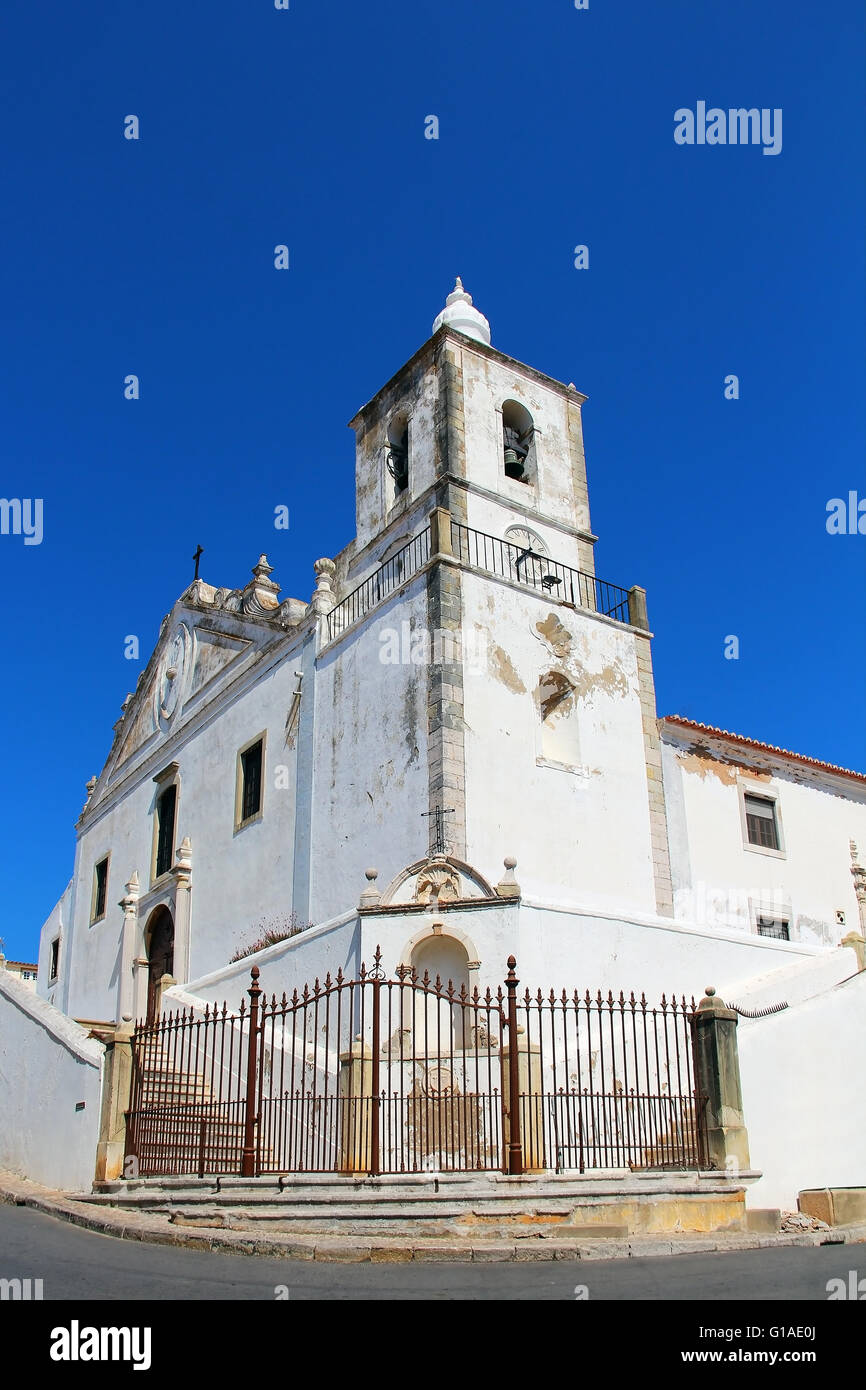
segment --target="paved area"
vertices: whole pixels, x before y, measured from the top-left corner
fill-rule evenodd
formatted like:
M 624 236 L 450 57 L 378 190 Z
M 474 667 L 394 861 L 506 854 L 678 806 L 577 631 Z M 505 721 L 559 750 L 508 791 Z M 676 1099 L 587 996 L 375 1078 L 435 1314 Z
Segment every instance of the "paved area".
M 601 1239 L 564 1236 L 553 1227 L 532 1239 L 498 1238 L 491 1232 L 474 1231 L 458 1238 L 335 1235 L 331 1232 L 287 1234 L 221 1230 L 173 1223 L 167 1215 L 101 1206 L 73 1198 L 4 1173 L 0 1177 L 0 1201 L 26 1207 L 102 1235 L 119 1237 L 126 1240 L 222 1254 L 316 1262 L 414 1264 L 432 1262 L 493 1264 L 566 1261 L 595 1262 L 628 1258 L 704 1255 L 764 1249 L 837 1247 L 866 1240 L 866 1224 L 803 1234 L 733 1234 L 641 1236 Z
M 42 1278 L 44 1300 L 266 1300 L 286 1297 L 290 1300 L 574 1300 L 576 1287 L 589 1300 L 678 1301 L 682 1300 L 827 1301 L 827 1280 L 848 1277 L 848 1269 L 859 1267 L 866 1276 L 866 1250 L 843 1246 L 797 1247 L 602 1261 L 567 1260 L 486 1264 L 435 1262 L 357 1264 L 260 1258 L 137 1243 L 96 1234 L 32 1209 L 0 1204 L 0 1278 Z

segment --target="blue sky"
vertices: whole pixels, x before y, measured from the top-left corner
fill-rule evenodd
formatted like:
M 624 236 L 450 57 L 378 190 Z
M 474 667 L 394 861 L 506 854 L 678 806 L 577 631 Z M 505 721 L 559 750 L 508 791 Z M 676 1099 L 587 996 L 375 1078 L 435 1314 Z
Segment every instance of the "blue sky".
M 592 0 L 586 12 L 567 0 L 406 3 L 294 0 L 286 13 L 267 0 L 151 0 L 140 6 L 46 2 L 5 12 L 0 53 L 4 209 L 0 237 L 2 496 L 44 499 L 43 544 L 0 535 L 7 660 L 3 684 L 2 933 L 9 957 L 32 957 L 41 923 L 69 878 L 85 781 L 102 767 L 122 701 L 151 652 L 161 619 L 191 578 L 191 553 L 199 541 L 208 582 L 239 587 L 264 548 L 286 595 L 310 596 L 315 558 L 337 552 L 354 534 L 353 441 L 345 422 L 423 342 L 458 273 L 492 323 L 494 345 L 588 394 L 584 418 L 598 574 L 648 589 L 660 713 L 676 712 L 861 770 L 866 766 L 864 600 L 866 537 L 827 535 L 827 500 L 866 490 L 864 474 L 864 10 L 858 0 L 736 0 L 714 7 L 683 0 Z M 783 148 L 676 145 L 673 112 L 697 104 L 783 109 Z M 123 640 L 140 636 L 141 664 L 124 660 Z M 291 270 L 273 269 L 275 244 L 290 246 Z M 275 505 L 290 507 L 289 532 L 272 529 Z M 141 139 L 123 139 L 124 116 L 139 115 Z M 126 374 L 140 376 L 140 400 L 123 399 Z M 574 245 L 590 247 L 590 269 L 573 268 Z M 726 635 L 740 637 L 740 660 L 723 659 Z M 740 400 L 723 397 L 728 373 L 740 377 Z M 439 116 L 439 140 L 423 138 L 428 114 Z

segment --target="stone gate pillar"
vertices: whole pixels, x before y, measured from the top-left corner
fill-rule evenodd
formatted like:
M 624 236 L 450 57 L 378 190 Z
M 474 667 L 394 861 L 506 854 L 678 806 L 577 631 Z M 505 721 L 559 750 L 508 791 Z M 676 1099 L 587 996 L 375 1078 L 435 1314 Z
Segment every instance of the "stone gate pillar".
M 707 1097 L 707 1116 L 708 1162 L 714 1168 L 736 1172 L 749 1170 L 751 1166 L 747 1132 L 744 1121 L 737 1039 L 737 1014 L 715 995 L 714 989 L 708 988 L 691 1023 L 694 1030 L 696 1065 L 696 1090 Z
M 99 1140 L 97 1145 L 95 1181 L 100 1182 L 114 1180 L 127 1176 L 138 1176 L 134 1172 L 124 1173 L 124 1160 L 126 1145 L 126 1113 L 129 1108 L 132 1074 L 131 1028 L 121 1024 L 116 1031 L 113 1041 L 107 1045 L 103 1063 L 102 1102 Z
M 372 1159 L 372 1071 L 373 1057 L 371 1048 L 358 1036 L 348 1051 L 340 1054 L 340 1080 L 339 1087 L 341 1122 L 341 1170 L 348 1173 L 369 1172 Z

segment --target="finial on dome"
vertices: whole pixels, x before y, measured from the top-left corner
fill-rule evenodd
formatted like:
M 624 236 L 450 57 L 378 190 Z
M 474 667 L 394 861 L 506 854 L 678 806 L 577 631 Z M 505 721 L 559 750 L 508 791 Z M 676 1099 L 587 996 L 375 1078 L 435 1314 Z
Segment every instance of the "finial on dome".
M 491 341 L 490 325 L 487 319 L 473 304 L 472 296 L 464 289 L 461 277 L 457 276 L 454 289 L 447 297 L 445 307 L 437 317 L 433 325 L 433 333 L 446 324 L 467 336 L 488 345 Z

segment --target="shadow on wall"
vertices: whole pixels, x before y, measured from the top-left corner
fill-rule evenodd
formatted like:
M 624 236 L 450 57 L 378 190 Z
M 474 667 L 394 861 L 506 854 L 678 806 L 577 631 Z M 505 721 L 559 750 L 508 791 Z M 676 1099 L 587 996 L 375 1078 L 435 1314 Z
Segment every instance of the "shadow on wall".
M 88 1036 L 87 1031 L 3 971 L 0 975 L 0 1167 L 44 1185 L 70 1191 L 91 1191 L 99 1137 L 104 1044 Z

